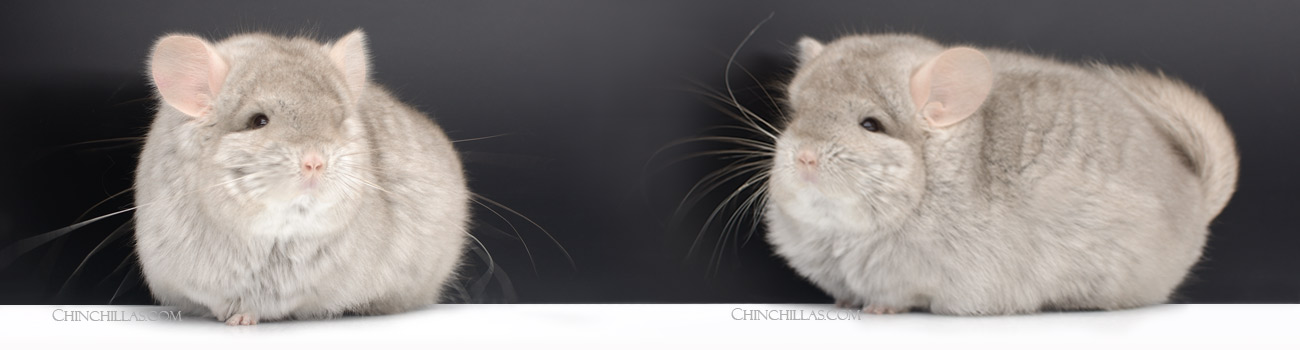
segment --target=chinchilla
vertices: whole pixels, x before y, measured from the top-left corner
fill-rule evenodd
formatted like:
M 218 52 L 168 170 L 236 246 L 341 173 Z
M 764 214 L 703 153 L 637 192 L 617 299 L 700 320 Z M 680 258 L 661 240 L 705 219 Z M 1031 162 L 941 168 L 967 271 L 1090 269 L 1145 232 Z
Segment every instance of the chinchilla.
M 1095 64 L 1077 65 L 999 49 L 947 46 L 914 35 L 856 35 L 824 44 L 808 37 L 798 43 L 798 68 L 787 89 L 789 123 L 778 133 L 770 163 L 765 214 L 769 242 L 791 266 L 842 304 L 878 314 L 920 309 L 942 314 L 967 315 L 1030 313 L 1045 309 L 1123 309 L 1165 302 L 1201 255 L 1210 223 L 1232 196 L 1237 180 L 1238 158 L 1229 127 L 1208 100 L 1179 81 L 1137 69 Z
M 136 243 L 143 274 L 152 293 L 161 303 L 180 307 L 186 312 L 213 316 L 232 325 L 256 324 L 259 320 L 331 317 L 345 313 L 378 314 L 398 312 L 438 302 L 445 285 L 454 274 L 466 245 L 469 195 L 458 155 L 442 130 L 425 115 L 400 102 L 368 78 L 370 67 L 365 34 L 359 29 L 331 43 L 261 34 L 237 35 L 215 43 L 190 35 L 166 35 L 154 45 L 148 66 L 160 103 L 141 155 L 136 180 Z

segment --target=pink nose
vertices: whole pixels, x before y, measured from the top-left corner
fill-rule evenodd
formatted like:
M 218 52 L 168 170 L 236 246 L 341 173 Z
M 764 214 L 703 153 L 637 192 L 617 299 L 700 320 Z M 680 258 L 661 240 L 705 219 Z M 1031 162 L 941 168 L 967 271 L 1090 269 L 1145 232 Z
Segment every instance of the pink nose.
M 305 173 L 316 173 L 324 170 L 325 164 L 323 157 L 318 152 L 312 151 L 302 155 L 302 171 Z
M 809 150 L 803 150 L 799 152 L 796 158 L 798 162 L 802 165 L 809 166 L 816 166 L 818 163 L 818 158 L 816 154 Z

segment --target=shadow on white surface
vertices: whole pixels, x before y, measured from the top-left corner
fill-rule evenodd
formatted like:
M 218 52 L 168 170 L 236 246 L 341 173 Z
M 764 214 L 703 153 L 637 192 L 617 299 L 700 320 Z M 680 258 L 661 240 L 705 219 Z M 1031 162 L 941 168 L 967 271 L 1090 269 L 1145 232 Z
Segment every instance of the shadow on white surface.
M 180 320 L 135 321 L 122 319 L 171 309 L 147 306 L 48 305 L 0 306 L 0 326 L 9 344 L 48 345 L 129 346 L 150 343 L 220 346 L 251 342 L 261 346 L 321 344 L 328 348 L 353 345 L 365 347 L 417 343 L 468 344 L 625 344 L 643 346 L 673 344 L 801 347 L 814 344 L 931 345 L 1000 344 L 1005 345 L 1061 344 L 1084 347 L 1105 344 L 1182 344 L 1194 347 L 1300 344 L 1294 332 L 1300 323 L 1300 305 L 1164 305 L 1132 310 L 1101 312 L 1071 312 L 989 317 L 956 317 L 917 313 L 890 315 L 870 315 L 823 305 L 762 304 L 472 305 L 456 304 L 385 316 L 351 316 L 336 319 L 264 322 L 254 326 L 228 326 L 214 319 L 182 316 Z M 72 320 L 67 312 L 80 312 L 82 320 Z M 83 319 L 96 312 L 98 320 Z

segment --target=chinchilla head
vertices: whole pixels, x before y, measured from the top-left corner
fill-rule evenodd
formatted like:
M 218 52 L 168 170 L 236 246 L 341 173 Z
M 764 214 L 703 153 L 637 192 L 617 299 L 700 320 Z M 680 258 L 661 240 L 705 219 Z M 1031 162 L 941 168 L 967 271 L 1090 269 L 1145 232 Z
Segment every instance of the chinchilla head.
M 826 45 L 810 38 L 803 38 L 798 45 L 799 67 L 787 90 L 791 120 L 778 138 L 769 187 L 772 203 L 790 216 L 827 229 L 867 230 L 888 227 L 907 218 L 926 196 L 928 163 L 942 160 L 926 159 L 926 143 L 943 138 L 976 111 L 988 94 L 992 84 L 992 72 L 986 57 L 975 49 L 962 48 L 945 49 L 936 43 L 920 37 L 900 35 L 849 36 Z
M 191 170 L 184 187 L 194 193 L 174 194 L 194 197 L 211 217 L 245 219 L 231 224 L 250 232 L 281 235 L 325 233 L 354 217 L 361 198 L 371 192 L 376 175 L 370 161 L 369 148 L 357 105 L 367 85 L 368 61 L 364 33 L 358 30 L 329 45 L 302 38 L 291 39 L 259 34 L 238 35 L 215 44 L 189 35 L 169 35 L 156 42 L 149 61 L 150 75 L 161 101 L 158 118 L 175 118 L 170 128 L 151 132 L 174 133 L 172 149 L 178 171 Z

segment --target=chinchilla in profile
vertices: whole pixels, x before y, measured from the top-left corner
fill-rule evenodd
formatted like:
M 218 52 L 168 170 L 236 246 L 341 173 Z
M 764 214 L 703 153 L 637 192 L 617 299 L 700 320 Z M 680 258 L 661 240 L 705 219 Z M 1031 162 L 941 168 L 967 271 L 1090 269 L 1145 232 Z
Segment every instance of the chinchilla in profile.
M 459 262 L 467 237 L 468 194 L 459 158 L 445 134 L 428 117 L 403 104 L 370 80 L 366 36 L 359 29 L 332 43 L 262 34 L 237 35 L 215 43 L 190 35 L 168 35 L 156 42 L 149 60 L 150 72 L 160 103 L 140 159 L 136 182 L 138 256 L 148 285 L 158 301 L 196 314 L 210 314 L 233 325 L 257 324 L 258 320 L 329 317 L 344 313 L 379 314 L 403 311 L 435 303 Z
M 1222 210 L 1235 190 L 1238 163 L 1233 138 L 1220 113 L 1203 97 L 1178 81 L 1139 70 L 1095 64 L 1080 66 L 1003 50 L 949 47 L 912 35 L 848 36 L 825 45 L 807 37 L 798 44 L 798 69 L 786 92 L 792 117 L 777 139 L 768 182 L 770 200 L 765 210 L 769 241 L 790 265 L 841 303 L 876 313 L 894 313 L 916 308 L 942 314 L 969 315 L 1026 313 L 1046 309 L 1123 309 L 1165 302 L 1201 255 L 1211 220 Z

